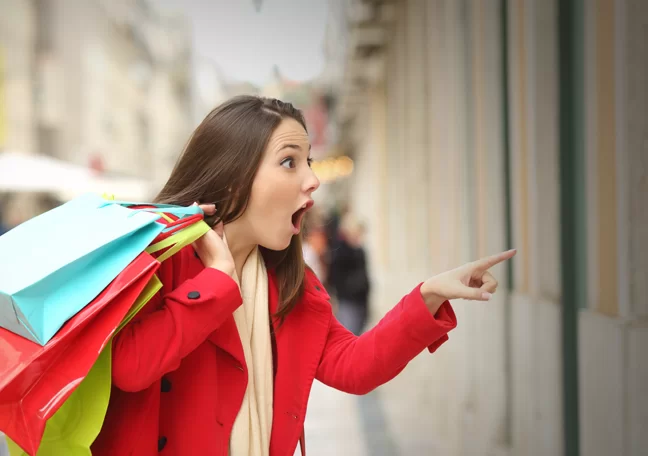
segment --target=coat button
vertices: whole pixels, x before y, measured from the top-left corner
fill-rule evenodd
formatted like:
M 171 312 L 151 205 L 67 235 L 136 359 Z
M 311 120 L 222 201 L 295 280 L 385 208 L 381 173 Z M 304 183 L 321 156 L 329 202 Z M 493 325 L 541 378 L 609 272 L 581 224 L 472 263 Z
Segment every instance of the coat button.
M 197 291 L 192 291 L 188 293 L 187 297 L 190 299 L 195 300 L 200 298 L 200 293 Z
M 164 376 L 161 380 L 161 392 L 162 392 L 166 393 L 171 391 L 172 385 L 172 383 L 165 377 Z
M 165 447 L 167 442 L 167 438 L 164 436 L 163 436 L 158 439 L 158 451 L 161 452 Z

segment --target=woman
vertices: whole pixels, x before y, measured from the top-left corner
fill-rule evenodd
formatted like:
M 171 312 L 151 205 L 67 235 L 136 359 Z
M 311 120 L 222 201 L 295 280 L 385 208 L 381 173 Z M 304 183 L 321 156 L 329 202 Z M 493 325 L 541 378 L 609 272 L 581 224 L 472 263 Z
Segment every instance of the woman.
M 163 289 L 114 340 L 112 374 L 114 385 L 104 426 L 92 449 L 94 455 L 186 455 L 281 456 L 292 455 L 302 434 L 308 397 L 314 379 L 352 394 L 363 394 L 392 379 L 422 350 L 436 351 L 457 323 L 448 300 L 454 298 L 487 299 L 498 285 L 486 269 L 512 256 L 514 252 L 501 254 L 431 278 L 406 295 L 375 328 L 358 338 L 340 325 L 332 315 L 329 297 L 315 276 L 304 267 L 299 232 L 303 215 L 312 205 L 311 195 L 320 185 L 310 166 L 308 134 L 301 113 L 290 104 L 275 100 L 246 96 L 232 99 L 214 110 L 197 128 L 156 202 L 188 205 L 198 201 L 206 214 L 216 216 L 215 229 L 165 263 L 159 271 Z

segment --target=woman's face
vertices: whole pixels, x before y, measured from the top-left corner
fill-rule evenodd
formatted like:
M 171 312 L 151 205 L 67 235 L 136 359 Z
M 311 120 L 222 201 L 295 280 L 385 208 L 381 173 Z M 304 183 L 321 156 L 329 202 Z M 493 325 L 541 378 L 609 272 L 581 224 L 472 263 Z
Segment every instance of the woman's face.
M 298 121 L 291 119 L 284 119 L 275 130 L 271 137 L 254 180 L 247 209 L 237 222 L 257 244 L 272 250 L 283 250 L 289 246 L 292 236 L 299 234 L 304 214 L 313 204 L 311 194 L 321 185 L 310 166 L 310 145 L 307 133 Z

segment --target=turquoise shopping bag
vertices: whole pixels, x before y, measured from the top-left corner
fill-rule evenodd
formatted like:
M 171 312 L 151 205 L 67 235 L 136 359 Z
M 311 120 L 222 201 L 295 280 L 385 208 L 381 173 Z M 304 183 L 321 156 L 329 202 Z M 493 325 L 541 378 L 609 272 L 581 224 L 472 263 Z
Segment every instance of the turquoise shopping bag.
M 161 216 L 151 211 L 135 211 L 116 203 L 111 203 L 97 195 L 86 194 L 22 224 L 0 237 L 0 326 L 44 346 L 52 338 L 65 322 L 88 304 L 132 261 L 164 230 L 165 225 L 156 222 Z

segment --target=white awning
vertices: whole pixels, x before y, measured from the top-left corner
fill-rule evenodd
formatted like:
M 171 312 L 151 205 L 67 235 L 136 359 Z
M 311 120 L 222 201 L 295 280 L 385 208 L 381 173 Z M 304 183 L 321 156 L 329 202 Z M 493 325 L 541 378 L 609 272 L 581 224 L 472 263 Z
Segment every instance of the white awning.
M 24 154 L 15 152 L 0 153 L 0 192 L 45 192 L 52 193 L 62 200 L 68 200 L 86 192 L 114 194 L 116 199 L 138 201 L 146 201 L 153 196 L 150 182 L 136 178 L 116 176 L 96 175 L 91 169 L 53 158 L 41 155 Z

